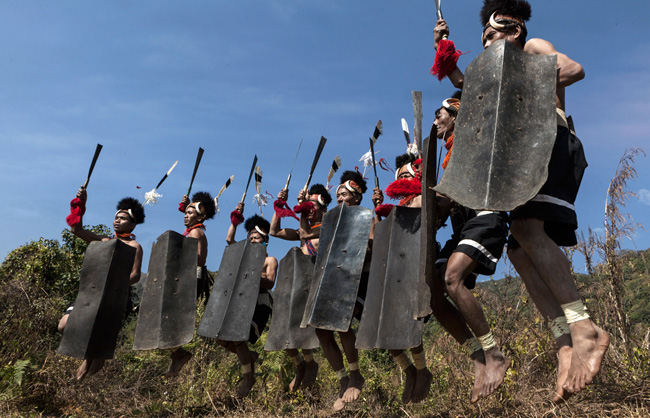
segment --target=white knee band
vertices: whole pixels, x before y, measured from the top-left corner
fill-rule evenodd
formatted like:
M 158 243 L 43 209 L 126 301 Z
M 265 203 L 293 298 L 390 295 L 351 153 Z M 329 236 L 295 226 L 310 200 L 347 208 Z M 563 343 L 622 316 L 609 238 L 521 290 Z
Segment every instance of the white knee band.
M 582 320 L 590 318 L 588 312 L 587 314 L 586 308 L 581 300 L 577 300 L 566 304 L 562 304 L 561 307 L 565 314 L 567 324 L 571 324 Z
M 359 366 L 358 362 L 353 362 L 348 364 L 348 367 L 350 371 L 355 371 L 359 370 Z
M 342 369 L 336 372 L 336 375 L 339 380 L 343 379 L 344 378 L 348 377 L 348 375 L 345 369 L 345 368 Z
M 422 351 L 418 353 L 411 353 L 413 358 L 416 369 L 421 370 L 426 368 L 426 356 L 424 351 Z
M 477 339 L 480 344 L 482 348 L 485 352 L 492 348 L 496 346 L 496 343 L 493 336 L 492 332 L 490 331 L 489 333 L 483 336 L 478 337 Z

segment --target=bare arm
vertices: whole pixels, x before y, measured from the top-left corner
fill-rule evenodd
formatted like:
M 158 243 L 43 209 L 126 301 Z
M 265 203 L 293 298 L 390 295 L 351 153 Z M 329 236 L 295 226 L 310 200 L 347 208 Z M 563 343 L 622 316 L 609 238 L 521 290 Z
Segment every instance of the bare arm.
M 87 230 L 83 228 L 83 219 L 79 223 L 71 227 L 71 231 L 72 233 L 86 242 L 99 241 L 108 238 L 107 236 L 99 235 L 91 231 Z M 87 199 L 86 191 L 83 187 L 78 190 L 76 197 L 82 201 L 85 206 Z
M 434 47 L 437 51 L 440 40 L 442 40 L 444 36 L 448 37 L 450 32 L 447 24 L 444 19 L 440 19 L 436 22 L 436 26 L 433 31 L 434 35 Z M 464 80 L 464 76 L 460 69 L 457 66 L 448 77 L 452 84 L 457 88 L 462 90 Z
M 271 236 L 285 240 L 296 241 L 300 239 L 298 231 L 293 229 L 285 229 L 281 228 L 281 220 L 274 212 L 270 224 L 270 229 L 269 233 Z M 278 199 L 286 202 L 288 198 L 288 189 L 282 189 L 278 194 Z
M 235 236 L 237 228 L 237 226 L 236 226 L 231 223 L 228 230 L 226 238 L 227 245 L 231 245 L 236 243 Z M 243 215 L 244 206 L 245 205 L 241 202 L 237 204 L 236 210 Z
M 551 55 L 555 54 L 557 56 L 558 76 L 557 87 L 565 87 L 583 79 L 585 75 L 584 69 L 581 65 L 564 54 L 557 51 L 551 43 L 545 40 L 538 38 L 527 40 L 524 51 L 531 54 L 544 55 Z
M 271 290 L 275 283 L 277 271 L 278 263 L 276 257 L 267 257 L 266 262 L 266 277 L 261 278 L 260 286 L 265 289 Z
M 201 229 L 195 228 L 188 234 L 189 237 L 198 239 L 197 260 L 197 266 L 201 267 L 205 266 L 206 261 L 208 252 L 208 243 L 205 234 Z
M 140 279 L 141 275 L 141 268 L 143 255 L 143 251 L 141 246 L 137 243 L 136 249 L 136 253 L 129 281 L 130 285 L 137 283 Z

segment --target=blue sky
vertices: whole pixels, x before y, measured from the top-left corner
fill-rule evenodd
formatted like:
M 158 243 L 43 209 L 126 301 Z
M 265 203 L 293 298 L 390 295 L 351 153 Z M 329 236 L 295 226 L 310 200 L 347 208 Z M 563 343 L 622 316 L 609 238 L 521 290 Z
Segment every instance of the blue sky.
M 220 199 L 221 216 L 206 223 L 210 247 L 208 268 L 217 269 L 223 250 L 230 212 L 240 199 L 254 152 L 264 172 L 262 190 L 275 194 L 283 186 L 300 139 L 305 138 L 293 176 L 290 201 L 305 181 L 320 135 L 329 138 L 313 180 L 324 183 L 333 157 L 340 154 L 344 169 L 352 169 L 368 146 L 368 138 L 379 118 L 384 122 L 384 134 L 376 145 L 377 154 L 393 164 L 395 155 L 405 152 L 400 120 L 404 116 L 413 131 L 412 90 L 423 91 L 424 130 L 427 134 L 441 101 L 455 91 L 447 79 L 440 83 L 428 73 L 434 57 L 432 33 L 436 18 L 433 0 L 385 1 L 196 1 L 5 1 L 0 3 L 2 54 L 0 100 L 0 191 L 4 203 L 0 210 L 0 256 L 38 237 L 59 238 L 69 208 L 68 203 L 85 178 L 96 143 L 105 145 L 90 183 L 86 224 L 111 223 L 118 199 L 129 194 L 142 199 L 176 159 L 180 163 L 159 191 L 164 195 L 158 206 L 148 206 L 146 223 L 134 230 L 145 250 L 145 267 L 153 240 L 167 229 L 183 231 L 182 215 L 175 208 L 188 186 L 198 146 L 206 150 L 193 189 L 216 193 L 232 173 L 236 180 Z M 585 67 L 586 79 L 567 89 L 567 113 L 572 114 L 589 163 L 576 205 L 581 230 L 602 228 L 606 189 L 625 148 L 645 146 L 650 128 L 650 31 L 647 24 L 650 5 L 637 1 L 634 8 L 619 9 L 604 1 L 542 1 L 534 2 L 528 37 L 542 37 Z M 458 49 L 466 53 L 458 63 L 463 70 L 481 51 L 479 18 L 480 1 L 443 0 L 443 11 Z M 650 166 L 646 158 L 637 159 L 638 180 L 628 186 L 640 195 L 625 208 L 637 222 L 650 226 Z M 624 241 L 625 248 L 650 248 L 650 234 L 640 230 L 633 241 Z M 291 246 L 273 239 L 268 250 L 280 259 Z M 379 172 L 382 189 L 392 180 L 392 173 Z M 250 189 L 245 215 L 256 213 Z M 297 226 L 297 221 L 285 220 L 286 226 Z M 270 205 L 263 213 L 270 218 Z M 370 206 L 369 193 L 363 203 Z

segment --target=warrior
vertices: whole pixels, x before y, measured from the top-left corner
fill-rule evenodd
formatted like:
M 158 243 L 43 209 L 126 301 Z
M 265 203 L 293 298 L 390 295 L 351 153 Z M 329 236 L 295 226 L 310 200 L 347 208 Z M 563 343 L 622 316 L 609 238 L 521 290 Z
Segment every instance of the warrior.
M 129 278 L 129 286 L 136 283 L 140 280 L 143 251 L 141 245 L 136 241 L 136 237 L 132 233 L 137 224 L 144 223 L 145 215 L 143 206 L 135 198 L 125 197 L 117 203 L 117 210 L 113 223 L 114 235 L 110 237 L 96 234 L 84 227 L 81 215 L 77 222 L 71 225 L 71 231 L 78 237 L 88 243 L 95 241 L 108 241 L 116 239 L 135 249 L 135 255 Z M 81 380 L 85 377 L 97 373 L 104 366 L 105 358 L 85 358 L 81 365 L 76 372 L 76 380 Z M 68 323 L 69 317 L 73 310 L 74 304 L 66 310 L 58 325 L 59 331 L 63 333 Z M 85 187 L 81 187 L 77 193 L 76 198 L 80 200 L 81 214 L 85 211 L 85 206 L 87 199 L 87 193 Z M 130 302 L 125 307 L 126 315 L 130 310 Z
M 335 372 L 339 380 L 340 386 L 338 398 L 333 407 L 336 412 L 343 409 L 346 403 L 355 401 L 359 396 L 365 380 L 359 371 L 358 352 L 355 346 L 356 340 L 355 334 L 350 328 L 350 322 L 344 331 L 338 331 L 341 341 L 342 349 L 345 354 L 350 372 L 349 377 L 344 365 L 342 351 L 337 344 L 333 330 L 316 327 L 316 334 L 323 349 L 324 355 Z M 348 206 L 352 207 L 357 206 L 361 203 L 363 195 L 367 189 L 366 182 L 361 174 L 355 171 L 345 171 L 342 175 L 336 193 L 338 207 Z M 353 307 L 352 316 L 360 318 L 367 289 L 369 269 L 370 250 L 366 253 L 357 293 L 356 302 Z M 310 297 L 314 292 L 314 288 L 312 287 Z M 310 313 L 306 310 L 306 316 Z
M 248 342 L 253 345 L 258 340 L 266 325 L 272 310 L 272 302 L 269 290 L 273 288 L 275 282 L 278 263 L 277 258 L 266 255 L 262 270 L 259 285 L 259 292 L 250 327 Z M 236 396 L 242 398 L 247 396 L 255 383 L 254 364 L 258 356 L 256 352 L 250 350 L 245 341 L 228 341 L 216 339 L 220 345 L 237 355 L 242 367 L 242 379 Z M 247 232 L 247 240 L 252 243 L 268 246 L 270 226 L 269 222 L 256 214 L 245 221 L 244 226 Z M 235 238 L 237 225 L 231 224 L 227 233 L 226 242 L 231 245 L 236 243 Z M 243 215 L 244 204 L 239 202 L 235 210 Z
M 209 296 L 212 279 L 205 265 L 208 253 L 208 243 L 203 222 L 213 218 L 216 212 L 214 201 L 209 192 L 197 192 L 192 197 L 191 204 L 188 195 L 183 195 L 179 209 L 184 212 L 184 224 L 186 228 L 182 236 L 198 239 L 196 276 L 197 282 L 197 299 L 203 297 L 206 303 Z M 172 350 L 171 357 L 172 361 L 168 370 L 165 375 L 167 377 L 173 377 L 177 375 L 185 364 L 191 359 L 192 353 L 180 347 L 178 347 Z
M 409 358 L 404 349 L 389 349 L 390 354 L 406 376 L 402 397 L 402 403 L 419 402 L 424 400 L 429 392 L 433 376 L 427 368 L 425 354 L 422 342 L 422 328 L 424 319 L 411 319 L 415 323 L 411 325 L 416 331 L 419 342 L 416 346 L 410 348 L 413 361 Z M 400 199 L 398 206 L 418 209 L 422 207 L 422 181 L 422 161 L 410 152 L 396 157 L 396 170 L 395 181 L 387 187 L 386 192 L 392 199 Z M 377 217 L 386 216 L 393 210 L 392 205 L 382 205 L 384 197 L 381 190 L 376 189 L 372 197 L 373 202 L 377 208 L 376 212 Z M 412 315 L 412 310 L 407 306 L 411 293 L 406 294 L 391 294 L 391 301 L 403 302 L 405 306 L 395 309 L 395 305 L 391 305 L 395 310 L 392 315 Z M 403 257 L 411 256 L 415 259 L 406 262 L 419 266 L 419 252 L 413 252 L 413 254 L 399 255 Z M 365 312 L 359 330 L 359 339 L 366 332 L 364 328 L 367 312 Z M 414 286 L 409 286 L 410 290 L 395 286 L 391 289 L 412 291 Z M 371 275 L 369 288 L 378 277 Z M 404 282 L 409 278 L 401 276 L 394 278 Z M 397 255 L 388 253 L 388 257 Z M 417 217 L 416 223 L 420 221 Z M 388 348 L 379 346 L 377 348 Z M 373 256 L 373 266 L 375 261 Z
M 531 16 L 531 5 L 525 0 L 485 0 L 480 15 L 482 27 L 482 42 L 485 49 L 498 40 L 504 40 L 527 53 L 535 55 L 555 55 L 557 59 L 556 105 L 558 126 L 554 144 L 548 165 L 548 178 L 536 196 L 510 213 L 510 236 L 508 244 L 508 255 L 524 282 L 534 302 L 544 317 L 551 321 L 551 328 L 557 341 L 559 362 L 556 391 L 553 401 L 562 402 L 571 394 L 581 391 L 590 383 L 598 372 L 605 352 L 609 345 L 609 336 L 591 321 L 570 272 L 570 262 L 559 247 L 576 245 L 577 219 L 574 204 L 586 164 L 582 146 L 569 124 L 565 111 L 565 88 L 584 78 L 584 70 L 581 65 L 562 53 L 558 52 L 550 42 L 537 38 L 526 40 L 527 34 L 526 22 Z M 444 35 L 449 35 L 449 29 L 445 21 L 440 18 L 434 30 L 435 48 Z M 463 87 L 463 73 L 456 67 L 448 78 L 458 89 Z
M 453 232 L 451 237 L 440 252 L 436 264 L 436 275 L 432 284 L 432 306 L 433 314 L 443 326 L 469 353 L 475 364 L 475 382 L 471 394 L 471 401 L 476 402 L 479 398 L 488 396 L 501 384 L 510 362 L 497 347 L 479 302 L 471 291 L 475 286 L 477 274 L 491 275 L 495 272 L 497 263 L 502 254 L 507 237 L 507 212 L 477 211 L 462 206 L 442 196 L 437 196 L 440 203 L 440 220 L 450 216 Z M 448 150 L 442 165 L 443 169 L 447 167 L 453 147 L 455 121 L 460 107 L 460 92 L 456 92 L 453 97 L 443 101 L 443 106 L 436 111 L 434 124 L 439 138 L 445 140 L 445 148 Z M 455 307 L 446 299 L 445 292 L 454 301 Z
M 284 240 L 295 241 L 300 241 L 300 249 L 302 254 L 310 258 L 312 271 L 319 245 L 320 229 L 322 218 L 332 200 L 328 190 L 321 184 L 313 184 L 307 192 L 304 188 L 299 192 L 298 199 L 299 205 L 294 208 L 301 214 L 299 229 L 281 228 L 281 218 L 274 213 L 270 226 L 270 235 Z M 293 392 L 297 390 L 302 386 L 307 387 L 311 386 L 315 381 L 319 365 L 313 358 L 312 348 L 293 347 L 284 349 L 296 367 L 296 375 L 289 385 L 289 389 Z M 291 300 L 283 300 L 274 293 L 276 306 L 282 305 L 293 306 L 295 302 Z M 278 199 L 286 202 L 288 198 L 288 189 L 283 189 L 278 194 Z M 267 341 L 267 346 L 274 329 L 275 313 Z M 293 332 L 298 333 L 302 331 L 313 332 L 313 329 L 302 329 L 298 326 Z M 297 306 L 297 311 L 304 310 L 305 299 L 300 306 Z M 296 291 L 289 292 L 290 299 L 296 297 Z M 282 324 L 278 329 L 284 328 L 288 324 Z M 312 341 L 303 341 L 307 346 Z M 305 282 L 306 286 L 310 286 L 310 282 Z M 302 349 L 302 357 L 298 349 Z

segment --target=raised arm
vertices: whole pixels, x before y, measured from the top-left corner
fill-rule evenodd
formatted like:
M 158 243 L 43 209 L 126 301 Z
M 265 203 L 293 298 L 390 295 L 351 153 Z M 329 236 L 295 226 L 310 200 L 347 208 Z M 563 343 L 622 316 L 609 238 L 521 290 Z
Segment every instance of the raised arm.
M 443 35 L 449 37 L 450 32 L 447 24 L 444 19 L 439 19 L 436 23 L 436 25 L 433 31 L 434 37 L 434 47 L 437 52 L 439 42 L 443 39 Z M 448 76 L 449 79 L 456 88 L 462 90 L 463 86 L 464 79 L 464 75 L 458 67 L 455 67 L 453 71 Z
M 544 55 L 557 55 L 558 77 L 557 87 L 565 87 L 583 79 L 585 75 L 584 69 L 581 65 L 564 54 L 557 51 L 551 43 L 543 39 L 537 38 L 533 38 L 526 42 L 524 49 L 524 51 L 531 54 Z
M 99 235 L 91 231 L 87 230 L 83 228 L 83 218 L 81 218 L 80 222 L 71 227 L 71 231 L 72 233 L 86 242 L 99 241 L 108 238 L 107 236 Z M 87 197 L 86 189 L 82 186 L 78 191 L 76 197 L 82 201 L 84 206 L 86 205 Z
M 231 223 L 227 233 L 226 240 L 227 244 L 230 245 L 236 243 L 235 236 L 237 228 L 237 226 L 236 226 Z M 244 204 L 241 202 L 237 204 L 236 211 L 243 215 L 244 208 Z
M 294 229 L 285 229 L 281 228 L 281 218 L 277 217 L 276 213 L 274 211 L 270 224 L 270 229 L 269 233 L 271 236 L 285 240 L 296 241 L 300 239 L 298 231 Z M 278 194 L 278 199 L 286 202 L 288 199 L 288 189 L 282 189 Z

